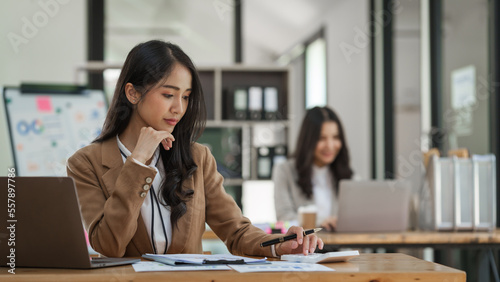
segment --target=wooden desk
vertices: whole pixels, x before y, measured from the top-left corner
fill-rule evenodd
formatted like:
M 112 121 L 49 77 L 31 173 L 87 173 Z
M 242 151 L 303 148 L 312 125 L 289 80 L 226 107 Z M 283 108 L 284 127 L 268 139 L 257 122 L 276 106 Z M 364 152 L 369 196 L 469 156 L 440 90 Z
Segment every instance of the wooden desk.
M 0 281 L 38 281 L 42 282 L 65 281 L 83 281 L 87 282 L 106 281 L 132 281 L 136 282 L 145 281 L 234 281 L 242 282 L 289 281 L 344 281 L 348 282 L 391 281 L 403 282 L 408 281 L 439 281 L 458 282 L 467 281 L 465 272 L 402 254 L 392 253 L 394 254 L 362 254 L 346 263 L 332 263 L 326 265 L 337 270 L 333 272 L 285 272 L 263 273 L 239 273 L 233 270 L 227 271 L 203 271 L 181 272 L 144 272 L 138 273 L 133 270 L 132 265 L 89 270 L 53 269 L 27 268 L 16 268 L 16 275 L 7 273 L 8 268 L 4 267 L 0 268 Z

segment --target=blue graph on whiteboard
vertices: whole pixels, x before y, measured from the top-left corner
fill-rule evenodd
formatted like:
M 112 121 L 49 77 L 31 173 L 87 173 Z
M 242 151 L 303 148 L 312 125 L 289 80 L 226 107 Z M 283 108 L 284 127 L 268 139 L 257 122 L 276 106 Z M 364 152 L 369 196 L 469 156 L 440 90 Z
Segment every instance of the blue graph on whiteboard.
M 23 136 L 29 135 L 30 131 L 38 135 L 44 132 L 44 126 L 40 119 L 36 119 L 31 122 L 28 122 L 24 120 L 19 121 L 17 124 L 16 128 L 19 134 Z

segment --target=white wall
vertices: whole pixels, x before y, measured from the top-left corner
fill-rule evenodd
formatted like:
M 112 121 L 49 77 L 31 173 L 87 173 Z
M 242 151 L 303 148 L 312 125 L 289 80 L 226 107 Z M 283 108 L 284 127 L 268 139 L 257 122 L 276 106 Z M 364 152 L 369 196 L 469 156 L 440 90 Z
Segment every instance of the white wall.
M 74 83 L 75 77 L 75 66 L 80 65 L 86 61 L 86 0 L 39 0 L 35 1 L 21 0 L 5 0 L 0 2 L 0 60 L 1 64 L 0 71 L 0 85 L 17 86 L 22 82 L 65 83 Z M 0 107 L 0 149 L 0 175 L 7 175 L 7 168 L 13 165 L 3 103 L 3 98 Z
M 369 23 L 369 1 L 359 1 L 343 0 L 335 1 L 336 5 L 330 9 L 326 15 L 325 22 L 327 45 L 328 50 L 327 54 L 328 62 L 327 66 L 328 80 L 328 105 L 338 113 L 343 123 L 351 158 L 351 165 L 357 175 L 365 179 L 371 178 L 371 127 L 370 118 L 371 114 L 370 97 L 370 51 L 368 34 L 366 28 Z M 340 46 L 346 46 L 345 43 L 355 47 L 356 51 L 350 55 Z M 364 41 L 360 35 L 358 29 L 365 32 L 366 39 Z

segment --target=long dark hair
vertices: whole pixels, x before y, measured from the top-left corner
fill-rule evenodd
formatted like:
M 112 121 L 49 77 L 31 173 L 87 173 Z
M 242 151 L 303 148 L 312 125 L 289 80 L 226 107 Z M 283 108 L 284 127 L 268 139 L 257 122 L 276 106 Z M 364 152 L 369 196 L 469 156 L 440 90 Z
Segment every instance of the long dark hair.
M 135 107 L 127 98 L 125 94 L 125 85 L 130 82 L 138 92 L 142 94 L 141 99 L 157 84 L 167 78 L 176 62 L 189 69 L 192 77 L 191 92 L 187 109 L 184 115 L 174 129 L 172 133 L 176 140 L 174 146 L 168 151 L 159 145 L 160 153 L 165 170 L 165 176 L 161 185 L 162 204 L 171 208 L 171 223 L 177 227 L 177 222 L 187 211 L 186 203 L 192 196 L 194 192 L 192 189 L 182 189 L 183 181 L 191 177 L 197 167 L 192 157 L 191 146 L 201 135 L 205 127 L 206 119 L 206 111 L 202 88 L 196 69 L 190 58 L 177 46 L 171 43 L 158 40 L 152 40 L 137 45 L 130 52 L 127 57 L 118 80 L 110 107 L 105 120 L 102 132 L 93 142 L 101 142 L 110 138 L 114 138 L 125 130 L 129 123 Z
M 350 179 L 353 173 L 350 167 L 349 154 L 341 121 L 334 111 L 326 107 L 315 107 L 307 111 L 306 115 L 302 123 L 298 138 L 296 150 L 294 154 L 295 160 L 295 164 L 298 174 L 298 184 L 305 195 L 310 199 L 312 195 L 312 169 L 314 162 L 314 152 L 317 144 L 320 138 L 323 123 L 330 121 L 337 123 L 338 126 L 339 136 L 342 146 L 336 158 L 329 166 L 334 178 L 335 193 L 337 193 L 339 181 L 343 179 Z

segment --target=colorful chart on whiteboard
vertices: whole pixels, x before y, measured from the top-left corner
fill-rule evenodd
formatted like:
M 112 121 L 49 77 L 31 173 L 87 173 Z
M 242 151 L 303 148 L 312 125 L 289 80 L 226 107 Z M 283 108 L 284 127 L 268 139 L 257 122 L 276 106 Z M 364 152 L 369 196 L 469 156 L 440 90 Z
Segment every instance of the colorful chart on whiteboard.
M 4 101 L 10 135 L 12 151 L 18 175 L 23 176 L 66 176 L 66 160 L 77 150 L 89 144 L 100 134 L 107 110 L 107 106 L 104 93 L 98 90 L 83 90 L 77 93 L 62 93 L 58 92 L 52 93 L 45 91 L 43 93 L 23 92 L 18 88 L 4 88 Z

